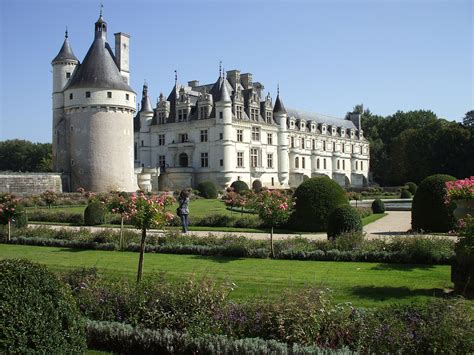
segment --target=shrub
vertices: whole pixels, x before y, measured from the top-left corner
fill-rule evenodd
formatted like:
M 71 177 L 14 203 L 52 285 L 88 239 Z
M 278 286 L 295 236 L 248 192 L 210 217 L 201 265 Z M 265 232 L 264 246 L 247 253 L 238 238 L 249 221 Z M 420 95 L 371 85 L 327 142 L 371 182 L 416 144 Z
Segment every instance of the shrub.
M 248 186 L 244 181 L 238 180 L 232 183 L 230 187 L 234 189 L 235 192 L 241 194 L 250 190 Z
M 448 175 L 432 175 L 421 182 L 413 199 L 412 206 L 412 229 L 417 231 L 421 230 L 431 232 L 447 232 L 454 229 L 456 221 L 453 212 L 455 208 L 453 203 L 446 203 L 446 197 L 445 182 L 457 180 L 453 177 Z
M 337 206 L 344 204 L 348 205 L 346 194 L 343 188 L 339 186 L 336 182 L 327 177 L 315 177 L 305 181 L 299 185 L 294 194 L 294 198 L 296 203 L 295 208 L 290 220 L 291 225 L 295 230 L 310 231 L 325 231 L 327 228 L 327 221 L 328 217 Z
M 416 191 L 418 187 L 414 182 L 407 182 L 405 185 L 408 191 L 413 195 L 415 195 Z
M 96 201 L 92 201 L 94 202 L 89 203 L 84 212 L 84 224 L 87 226 L 91 226 L 103 224 L 105 223 L 105 209 L 104 205 L 100 202 Z
M 35 221 L 48 222 L 69 223 L 77 225 L 81 225 L 84 224 L 84 214 L 80 213 L 61 211 L 56 211 L 53 209 L 34 209 L 32 210 L 28 210 L 28 216 L 29 220 Z
M 335 238 L 344 233 L 351 232 L 362 232 L 362 221 L 360 216 L 358 212 L 352 207 L 348 205 L 343 205 L 338 207 L 329 215 L 328 220 L 327 232 L 328 238 Z
M 378 198 L 374 200 L 371 207 L 374 214 L 380 214 L 385 213 L 385 207 L 384 203 L 380 198 L 379 200 Z
M 455 251 L 456 255 L 453 262 L 451 272 L 451 280 L 454 284 L 456 291 L 465 295 L 474 295 L 474 217 L 468 217 L 461 221 L 461 228 L 458 235 L 459 237 L 458 241 L 455 246 Z
M 356 207 L 356 210 L 359 214 L 361 218 L 364 218 L 369 216 L 373 214 L 373 212 L 371 208 L 369 207 Z
M 0 272 L 2 276 L 0 280 L 1 299 L 0 308 L 0 329 L 1 349 L 7 353 L 82 353 L 85 349 L 85 342 L 84 325 L 75 303 L 68 289 L 50 272 L 43 266 L 25 260 L 11 259 L 0 260 Z
M 400 198 L 412 198 L 412 194 L 408 189 L 404 189 L 404 187 L 401 191 L 400 196 Z
M 23 228 L 28 226 L 28 216 L 26 210 L 20 206 L 18 206 L 17 209 L 17 214 L 15 219 L 14 217 L 14 221 L 13 223 L 16 228 Z
M 331 241 L 331 245 L 333 245 L 335 249 L 343 251 L 351 251 L 355 249 L 359 249 L 362 248 L 364 241 L 364 234 L 360 231 L 355 231 L 351 232 L 341 233 L 338 237 Z
M 218 195 L 216 187 L 214 183 L 210 181 L 202 181 L 197 187 L 198 192 L 199 190 L 199 195 L 202 197 L 206 199 L 216 199 Z

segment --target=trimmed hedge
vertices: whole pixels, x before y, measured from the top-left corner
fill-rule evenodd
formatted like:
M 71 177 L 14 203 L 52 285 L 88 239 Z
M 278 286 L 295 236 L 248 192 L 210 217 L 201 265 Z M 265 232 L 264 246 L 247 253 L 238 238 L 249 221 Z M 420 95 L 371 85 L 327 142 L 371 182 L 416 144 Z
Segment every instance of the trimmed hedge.
M 415 195 L 416 191 L 418 187 L 416 184 L 417 183 L 411 182 L 407 182 L 405 185 L 410 193 L 413 195 Z
M 84 324 L 69 290 L 57 277 L 43 266 L 26 260 L 14 259 L 5 259 L 0 261 L 0 288 L 1 292 L 0 313 L 0 352 L 24 354 L 22 353 L 82 353 L 85 349 L 85 343 Z
M 96 201 L 89 203 L 84 212 L 84 224 L 87 226 L 93 226 L 103 224 L 105 223 L 105 208 L 103 204 L 97 201 Z
M 206 199 L 215 199 L 219 196 L 218 195 L 216 187 L 214 183 L 210 181 L 204 181 L 200 183 L 199 183 L 197 187 L 200 196 Z
M 337 206 L 342 205 L 348 205 L 348 200 L 344 189 L 334 181 L 328 177 L 315 177 L 305 181 L 299 185 L 294 194 L 294 199 L 296 203 L 294 211 L 290 218 L 290 225 L 296 230 L 316 232 L 327 230 L 327 223 L 328 217 Z
M 385 213 L 385 207 L 384 203 L 380 198 L 379 200 L 378 198 L 374 200 L 371 207 L 374 214 L 380 214 Z
M 53 209 L 29 209 L 28 214 L 29 220 L 33 221 L 48 222 L 69 223 L 77 225 L 84 225 L 84 213 L 79 213 L 60 211 L 56 211 Z
M 329 216 L 328 219 L 328 223 L 327 232 L 328 238 L 335 238 L 339 236 L 344 233 L 353 232 L 362 232 L 362 220 L 357 210 L 352 207 L 348 205 L 338 206 Z
M 445 183 L 448 181 L 453 181 L 457 179 L 448 175 L 432 175 L 421 182 L 413 199 L 412 206 L 412 229 L 416 231 L 435 232 L 447 232 L 456 228 L 456 220 L 453 214 L 456 205 L 452 202 L 448 204 L 445 203 L 446 196 Z
M 246 192 L 250 190 L 248 185 L 243 181 L 239 180 L 237 180 L 232 183 L 230 187 L 233 188 L 235 192 L 241 194 Z
M 412 198 L 412 193 L 407 189 L 403 188 L 401 191 L 400 196 L 400 198 Z

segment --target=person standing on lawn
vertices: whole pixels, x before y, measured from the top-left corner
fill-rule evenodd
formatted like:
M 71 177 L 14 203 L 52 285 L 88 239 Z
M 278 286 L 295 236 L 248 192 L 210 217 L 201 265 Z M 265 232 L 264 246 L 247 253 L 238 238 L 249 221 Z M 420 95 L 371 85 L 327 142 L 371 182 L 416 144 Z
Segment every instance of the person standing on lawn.
M 182 230 L 183 234 L 188 232 L 188 227 L 189 219 L 188 221 L 189 209 L 189 195 L 188 191 L 183 189 L 181 192 L 178 200 L 179 204 L 179 208 L 180 216 L 182 224 Z

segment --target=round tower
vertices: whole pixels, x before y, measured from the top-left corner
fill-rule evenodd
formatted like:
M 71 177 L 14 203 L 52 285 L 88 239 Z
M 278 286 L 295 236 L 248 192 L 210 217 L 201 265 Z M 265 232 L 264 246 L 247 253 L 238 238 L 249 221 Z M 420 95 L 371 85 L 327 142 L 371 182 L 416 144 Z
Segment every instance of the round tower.
M 67 124 L 64 112 L 64 88 L 67 84 L 74 73 L 79 62 L 73 52 L 68 40 L 68 31 L 66 30 L 63 44 L 58 54 L 52 61 L 53 81 L 52 104 L 53 113 L 52 142 L 52 153 L 53 171 L 60 172 L 69 173 L 69 142 L 66 128 Z
M 278 92 L 273 111 L 274 118 L 279 126 L 278 133 L 278 175 L 279 181 L 282 186 L 288 186 L 289 174 L 289 154 L 288 143 L 287 120 L 287 112 L 284 106 L 282 101 L 279 96 L 279 89 Z
M 140 161 L 145 167 L 149 167 L 152 165 L 151 158 L 151 140 L 150 125 L 154 114 L 148 93 L 148 88 L 147 84 L 144 84 L 143 87 L 141 103 L 141 108 L 139 112 L 140 126 L 140 132 L 139 136 L 140 146 L 139 150 L 140 154 Z
M 135 112 L 136 100 L 135 92 L 131 89 L 120 73 L 119 65 L 107 41 L 107 24 L 101 15 L 95 25 L 95 38 L 84 59 L 64 89 L 64 110 L 68 120 L 68 125 L 70 159 L 71 183 L 72 190 L 82 187 L 91 191 L 108 191 L 112 190 L 135 191 L 137 187 L 133 164 L 133 116 Z
M 215 105 L 216 107 L 216 121 L 217 125 L 222 126 L 223 140 L 222 138 L 223 154 L 223 180 L 226 186 L 232 182 L 232 173 L 234 169 L 236 160 L 235 153 L 235 146 L 233 142 L 233 136 L 234 138 L 232 123 L 232 103 L 227 86 L 227 80 L 221 77 L 220 89 L 218 93 Z

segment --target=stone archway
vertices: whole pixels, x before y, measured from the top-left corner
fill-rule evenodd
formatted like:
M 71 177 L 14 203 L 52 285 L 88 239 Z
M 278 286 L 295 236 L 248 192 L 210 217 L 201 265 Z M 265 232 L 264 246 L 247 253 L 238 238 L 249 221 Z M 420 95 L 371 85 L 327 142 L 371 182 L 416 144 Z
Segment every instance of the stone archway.
M 188 155 L 185 153 L 181 153 L 179 156 L 179 166 L 182 167 L 188 167 Z

